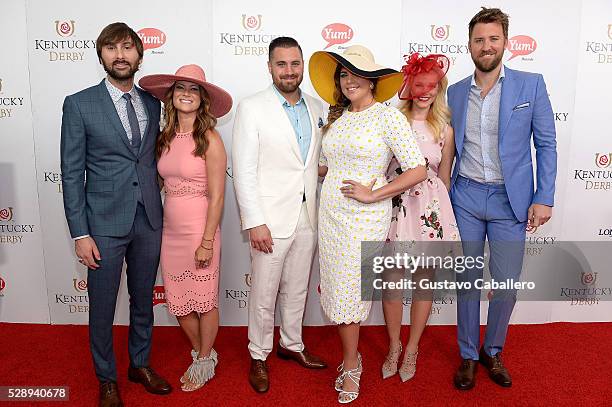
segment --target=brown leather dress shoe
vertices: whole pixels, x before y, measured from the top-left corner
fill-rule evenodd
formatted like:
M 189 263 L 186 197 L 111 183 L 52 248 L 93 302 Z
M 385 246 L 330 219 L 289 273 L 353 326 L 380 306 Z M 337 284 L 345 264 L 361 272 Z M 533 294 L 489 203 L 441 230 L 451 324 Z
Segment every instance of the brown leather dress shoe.
M 268 391 L 269 387 L 269 380 L 267 367 L 265 361 L 251 358 L 251 364 L 249 374 L 249 382 L 252 387 L 256 392 L 260 393 L 264 393 Z
M 117 383 L 110 381 L 106 381 L 104 382 L 100 382 L 99 389 L 99 407 L 123 407 L 122 401 L 119 395 Z
M 327 364 L 320 358 L 316 356 L 311 354 L 305 349 L 301 352 L 297 352 L 291 351 L 279 345 L 277 349 L 277 356 L 282 359 L 289 360 L 294 360 L 302 366 L 306 368 L 313 369 L 322 369 L 327 367 Z
M 501 357 L 501 351 L 492 357 L 486 354 L 483 347 L 480 351 L 479 358 L 480 363 L 487 368 L 490 377 L 494 382 L 500 386 L 505 387 L 511 387 L 512 383 L 511 377 L 508 371 L 503 364 Z
M 155 394 L 162 395 L 168 394 L 172 391 L 172 387 L 168 382 L 149 367 L 134 368 L 130 366 L 128 370 L 128 379 L 133 382 L 142 384 L 148 392 Z
M 462 390 L 468 390 L 473 388 L 475 384 L 475 375 L 477 367 L 477 361 L 470 359 L 463 359 L 461 364 L 456 373 L 454 379 L 454 384 L 457 389 Z

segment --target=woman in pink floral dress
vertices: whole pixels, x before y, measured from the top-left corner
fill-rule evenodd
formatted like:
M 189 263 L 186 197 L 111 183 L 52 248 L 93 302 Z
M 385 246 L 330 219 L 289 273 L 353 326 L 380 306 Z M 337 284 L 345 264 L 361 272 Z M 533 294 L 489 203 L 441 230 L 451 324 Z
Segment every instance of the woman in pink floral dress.
M 454 139 L 453 130 L 450 125 L 450 111 L 447 105 L 445 95 L 448 82 L 445 75 L 449 65 L 449 59 L 442 55 L 431 55 L 423 57 L 418 54 L 412 54 L 402 69 L 404 73 L 404 84 L 399 93 L 400 99 L 405 100 L 400 109 L 407 116 L 416 139 L 427 164 L 427 179 L 400 195 L 393 198 L 393 211 L 388 240 L 400 242 L 426 242 L 459 241 L 459 234 L 449 197 L 450 177 L 454 153 Z M 399 373 L 402 381 L 407 381 L 415 375 L 419 340 L 426 325 L 432 308 L 431 292 L 421 291 L 417 288 L 413 293 L 413 299 L 410 312 L 411 326 L 409 339 L 405 349 L 402 365 L 398 368 L 398 364 L 402 351 L 400 333 L 403 310 L 401 295 L 383 295 L 383 309 L 390 341 L 388 354 L 382 368 L 383 379 Z M 433 269 L 417 269 L 412 279 L 416 282 L 421 279 L 433 277 Z M 402 171 L 393 159 L 386 174 L 391 180 Z M 435 243 L 426 247 L 435 251 L 436 247 Z

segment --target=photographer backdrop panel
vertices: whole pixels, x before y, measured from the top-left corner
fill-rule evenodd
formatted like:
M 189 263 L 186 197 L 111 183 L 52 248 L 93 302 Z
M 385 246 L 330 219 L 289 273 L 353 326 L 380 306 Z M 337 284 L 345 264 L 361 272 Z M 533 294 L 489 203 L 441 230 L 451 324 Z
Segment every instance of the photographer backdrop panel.
M 410 1 L 395 0 L 377 8 L 360 5 L 349 9 L 320 0 L 291 6 L 292 19 L 285 10 L 271 3 L 178 0 L 170 6 L 160 0 L 138 1 L 122 5 L 121 10 L 92 9 L 74 0 L 59 0 L 50 4 L 42 0 L 11 0 L 5 3 L 0 19 L 12 58 L 0 62 L 0 101 L 23 97 L 18 106 L 0 106 L 0 127 L 4 146 L 0 153 L 0 225 L 17 225 L 22 232 L 0 232 L 0 321 L 87 324 L 86 270 L 77 264 L 63 212 L 59 158 L 61 107 L 65 96 L 97 83 L 106 75 L 98 62 L 94 42 L 101 29 L 110 22 L 124 21 L 141 33 L 147 49 L 137 79 L 148 73 L 174 72 L 179 65 L 195 62 L 203 66 L 209 79 L 231 92 L 235 105 L 243 98 L 270 85 L 266 63 L 269 40 L 280 35 L 292 35 L 303 45 L 306 67 L 311 53 L 324 48 L 340 52 L 351 44 L 364 44 L 373 50 L 380 63 L 398 68 L 403 64 L 402 54 L 441 52 L 452 58 L 448 81 L 452 83 L 474 72 L 467 46 L 467 23 L 482 4 L 474 0 L 457 4 L 447 1 L 415 5 Z M 556 202 L 553 220 L 528 238 L 528 256 L 535 256 L 559 240 L 609 240 L 612 232 L 607 194 L 612 149 L 605 138 L 608 131 L 600 117 L 610 116 L 611 88 L 605 80 L 612 72 L 612 34 L 611 5 L 605 0 L 577 0 L 561 7 L 553 1 L 501 0 L 493 4 L 510 14 L 510 43 L 503 60 L 509 67 L 544 74 L 555 114 L 559 156 Z M 231 177 L 231 158 L 228 163 L 227 196 L 222 224 L 223 240 L 220 303 L 222 325 L 246 325 L 250 270 L 247 234 L 240 232 L 239 217 Z M 582 321 L 609 320 L 610 303 L 602 300 L 596 305 L 581 305 L 519 302 L 511 322 L 532 323 L 561 320 Z M 320 309 L 318 290 L 318 266 L 315 256 L 305 318 L 307 325 L 328 324 Z M 453 294 L 433 305 L 431 324 L 454 324 L 456 319 Z M 156 325 L 176 324 L 165 308 L 160 275 L 155 292 Z M 217 124 L 230 157 L 234 110 Z M 128 296 L 122 284 L 115 321 L 124 325 L 128 320 Z M 576 281 L 577 288 L 604 284 L 604 268 Z M 375 304 L 367 324 L 383 323 L 380 304 Z M 306 72 L 302 88 L 315 97 Z M 25 233 L 21 225 L 32 225 L 32 231 Z M 486 321 L 486 310 L 483 306 L 482 322 Z M 6 242 L 21 238 L 20 244 Z
M 0 20 L 0 36 L 5 39 L 2 50 L 4 56 L 0 62 L 0 129 L 2 148 L 0 148 L 0 321 L 19 322 L 34 322 L 49 323 L 49 317 L 43 260 L 42 237 L 38 199 L 36 188 L 36 179 L 29 78 L 26 42 L 26 22 L 25 3 L 21 1 L 11 1 L 3 5 Z
M 567 63 L 576 52 L 580 23 L 580 2 L 575 2 L 560 7 L 552 0 L 537 2 L 503 0 L 487 6 L 498 7 L 510 16 L 509 33 L 509 42 L 502 62 L 511 69 L 542 73 L 545 79 L 556 119 L 559 163 L 554 219 L 528 238 L 539 244 L 557 238 L 561 230 L 564 201 L 565 178 L 571 129 L 569 125 L 574 103 L 576 70 L 575 64 Z M 447 55 L 452 62 L 448 73 L 449 85 L 473 74 L 474 66 L 468 48 L 468 24 L 472 16 L 480 10 L 482 1 L 472 0 L 455 4 L 447 2 L 442 10 L 440 2 L 420 3 L 417 8 L 407 1 L 403 3 L 402 44 L 402 53 L 408 55 L 414 51 L 423 54 L 440 53 Z M 550 317 L 550 305 L 526 302 L 517 304 L 511 322 L 531 323 L 548 322 Z M 431 323 L 456 323 L 455 304 L 441 308 L 439 313 L 435 304 L 432 312 Z M 554 25 L 541 17 L 554 12 Z M 486 309 L 485 305 L 481 309 L 481 322 L 486 322 Z M 528 252 L 527 256 L 534 255 L 535 251 Z M 407 308 L 405 318 L 409 317 Z
M 612 236 L 612 208 L 610 201 L 612 190 L 612 145 L 609 120 L 612 107 L 612 84 L 609 79 L 612 75 L 612 3 L 607 0 L 583 0 L 578 49 L 576 57 L 577 67 L 575 118 L 572 122 L 572 136 L 569 158 L 569 167 L 562 176 L 566 182 L 566 200 L 562 238 L 566 240 L 611 242 Z M 596 254 L 586 257 L 592 269 L 576 275 L 574 280 L 561 294 L 567 302 L 555 303 L 551 317 L 551 321 L 609 321 L 612 314 L 612 277 L 609 263 Z
M 352 44 L 362 44 L 368 46 L 381 64 L 396 66 L 399 49 L 401 4 L 399 0 L 387 2 L 384 8 L 355 7 L 347 10 L 345 5 L 326 2 L 322 0 L 293 4 L 288 12 L 273 2 L 254 3 L 246 0 L 227 2 L 220 0 L 214 2 L 213 64 L 215 82 L 228 90 L 234 99 L 234 110 L 218 127 L 230 157 L 223 224 L 223 244 L 220 301 L 222 323 L 228 325 L 247 325 L 247 304 L 250 287 L 250 262 L 248 234 L 240 231 L 239 214 L 231 178 L 231 136 L 235 109 L 240 100 L 271 85 L 271 78 L 267 68 L 269 42 L 277 36 L 293 36 L 302 46 L 305 62 L 304 80 L 300 88 L 310 95 L 317 96 L 309 81 L 308 70 L 308 59 L 313 52 L 324 49 L 338 53 Z M 319 325 L 328 323 L 321 310 L 318 291 L 319 280 L 317 254 L 315 254 L 304 321 L 308 325 Z M 374 313 L 368 322 L 378 324 L 383 320 Z
M 211 2 L 176 1 L 171 4 L 161 1 L 139 1 L 123 4 L 120 9 L 104 8 L 92 8 L 86 3 L 66 0 L 49 3 L 41 0 L 27 1 L 28 33 L 34 126 L 34 136 L 36 144 L 39 196 L 44 231 L 45 269 L 47 274 L 49 307 L 52 323 L 87 323 L 88 303 L 85 268 L 76 262 L 73 242 L 70 237 L 63 213 L 59 151 L 62 104 L 65 96 L 99 83 L 105 74 L 96 54 L 95 41 L 102 28 L 111 22 L 123 21 L 139 32 L 145 46 L 143 61 L 140 71 L 136 75 L 136 81 L 144 75 L 155 73 L 174 73 L 180 64 L 197 63 L 206 68 L 211 66 L 210 38 L 211 16 Z M 160 274 L 157 275 L 155 316 L 157 324 L 175 324 L 175 319 L 168 314 L 163 301 L 163 288 Z M 115 321 L 127 325 L 129 301 L 124 278 L 120 291 Z

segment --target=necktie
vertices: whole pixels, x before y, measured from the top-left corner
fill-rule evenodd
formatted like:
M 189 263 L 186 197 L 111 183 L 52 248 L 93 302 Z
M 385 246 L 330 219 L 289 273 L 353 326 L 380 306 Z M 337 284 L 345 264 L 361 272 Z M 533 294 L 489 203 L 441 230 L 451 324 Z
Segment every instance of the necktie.
M 131 96 L 128 92 L 122 95 L 126 100 L 126 104 L 128 119 L 132 135 L 131 140 L 133 148 L 137 151 L 139 150 L 141 143 L 141 135 L 138 121 L 135 110 L 131 100 Z

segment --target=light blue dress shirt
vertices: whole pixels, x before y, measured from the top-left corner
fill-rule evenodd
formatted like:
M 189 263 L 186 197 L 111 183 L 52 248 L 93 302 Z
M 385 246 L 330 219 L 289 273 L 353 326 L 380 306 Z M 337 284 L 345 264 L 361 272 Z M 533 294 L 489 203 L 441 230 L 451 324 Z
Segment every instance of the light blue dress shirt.
M 503 64 L 498 80 L 485 97 L 480 96 L 482 89 L 477 85 L 473 75 L 468 100 L 466 127 L 463 151 L 460 166 L 459 175 L 481 183 L 494 184 L 503 184 L 504 181 L 498 147 L 499 139 L 498 129 L 499 125 L 499 110 L 503 80 L 505 76 Z
M 311 135 L 312 127 L 307 106 L 300 92 L 300 98 L 294 106 L 290 104 L 273 84 L 273 88 L 279 99 L 285 111 L 294 130 L 300 151 L 303 162 L 305 162 L 307 157 L 311 141 Z

